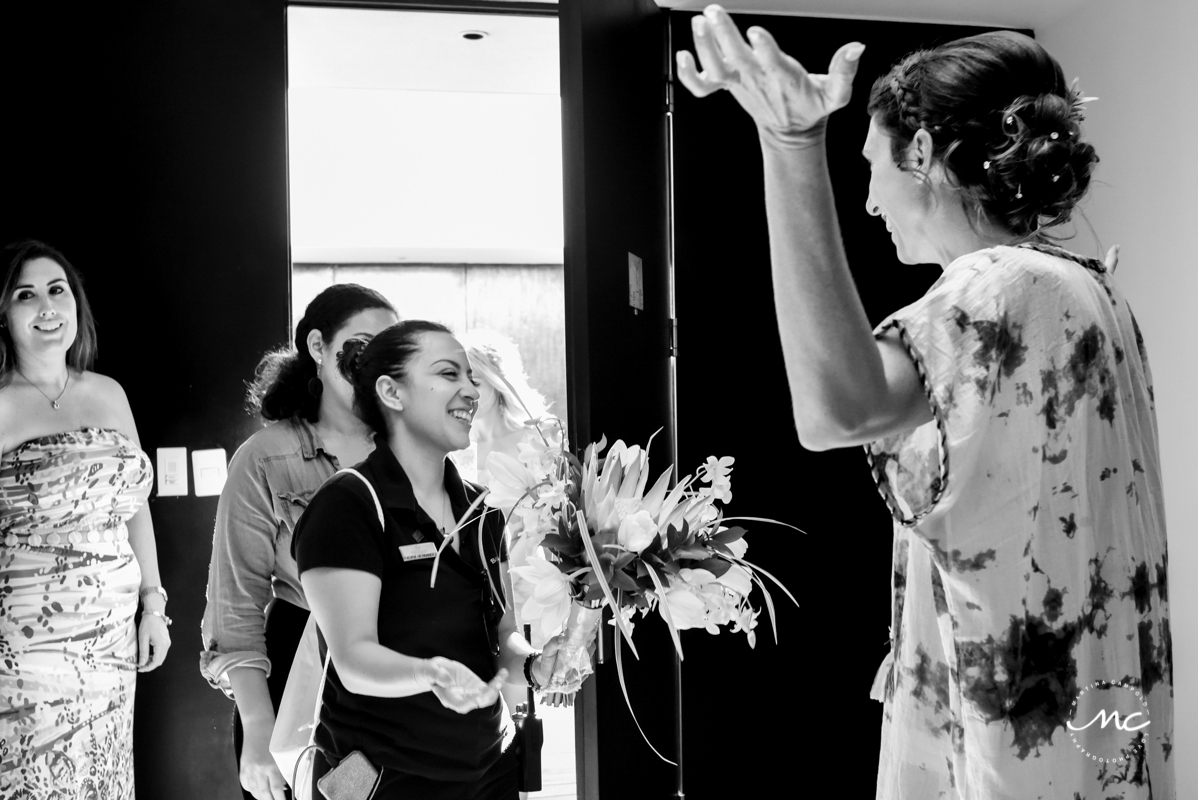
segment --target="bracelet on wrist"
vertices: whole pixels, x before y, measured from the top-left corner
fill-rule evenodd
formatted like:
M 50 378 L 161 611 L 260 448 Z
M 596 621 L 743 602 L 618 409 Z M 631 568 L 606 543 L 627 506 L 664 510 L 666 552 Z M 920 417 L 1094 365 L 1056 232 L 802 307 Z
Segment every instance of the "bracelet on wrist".
M 540 653 L 532 653 L 527 656 L 524 663 L 524 675 L 529 686 L 538 691 L 541 689 L 540 684 L 532 677 L 531 668 L 533 661 L 540 656 Z
M 169 602 L 168 594 L 164 587 L 157 585 L 142 587 L 139 592 L 139 598 L 143 600 L 150 594 L 159 594 L 162 598 L 164 603 Z
M 172 621 L 171 618 L 162 612 L 147 610 L 143 609 L 142 613 L 143 619 L 146 615 L 160 617 L 168 627 L 172 625 Z

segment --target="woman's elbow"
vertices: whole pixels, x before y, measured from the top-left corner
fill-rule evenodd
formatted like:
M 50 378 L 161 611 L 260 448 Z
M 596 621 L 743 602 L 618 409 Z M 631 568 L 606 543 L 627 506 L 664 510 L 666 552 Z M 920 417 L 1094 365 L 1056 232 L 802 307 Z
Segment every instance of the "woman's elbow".
M 354 664 L 350 663 L 337 668 L 337 675 L 343 687 L 348 691 L 357 695 L 369 696 L 378 694 L 377 687 L 359 670 L 354 668 Z M 336 657 L 332 660 L 336 664 Z
M 831 415 L 810 416 L 805 417 L 795 414 L 795 422 L 800 445 L 810 451 L 820 452 L 852 446 L 858 443 L 859 435 L 859 426 L 844 418 Z

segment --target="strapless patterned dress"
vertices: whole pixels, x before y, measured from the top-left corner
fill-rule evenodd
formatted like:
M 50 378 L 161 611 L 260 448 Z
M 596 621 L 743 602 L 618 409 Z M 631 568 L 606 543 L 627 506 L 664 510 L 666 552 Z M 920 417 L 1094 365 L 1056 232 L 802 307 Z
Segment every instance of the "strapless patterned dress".
M 26 442 L 0 458 L 0 800 L 127 800 L 134 797 L 132 738 L 137 645 L 134 617 L 139 601 L 140 569 L 129 543 L 126 523 L 149 496 L 153 475 L 149 458 L 130 438 L 115 430 L 92 428 L 46 436 Z

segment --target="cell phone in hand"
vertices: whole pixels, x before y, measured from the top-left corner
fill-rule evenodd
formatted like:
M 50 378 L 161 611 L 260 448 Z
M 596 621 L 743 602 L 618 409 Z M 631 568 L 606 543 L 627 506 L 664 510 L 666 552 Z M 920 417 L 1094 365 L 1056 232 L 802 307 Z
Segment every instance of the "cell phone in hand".
M 353 751 L 336 766 L 317 781 L 317 787 L 326 800 L 371 800 L 378 785 L 380 773 L 360 751 Z

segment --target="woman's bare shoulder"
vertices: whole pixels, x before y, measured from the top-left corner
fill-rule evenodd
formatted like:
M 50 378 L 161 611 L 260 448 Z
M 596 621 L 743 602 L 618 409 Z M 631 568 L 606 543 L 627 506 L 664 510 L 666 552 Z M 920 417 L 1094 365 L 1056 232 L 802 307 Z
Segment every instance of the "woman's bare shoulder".
M 124 389 L 119 382 L 109 376 L 94 372 L 72 370 L 72 378 L 78 382 L 79 402 L 85 404 L 88 411 L 87 415 L 95 427 L 114 428 L 136 440 L 138 439 L 136 427 L 128 398 Z

